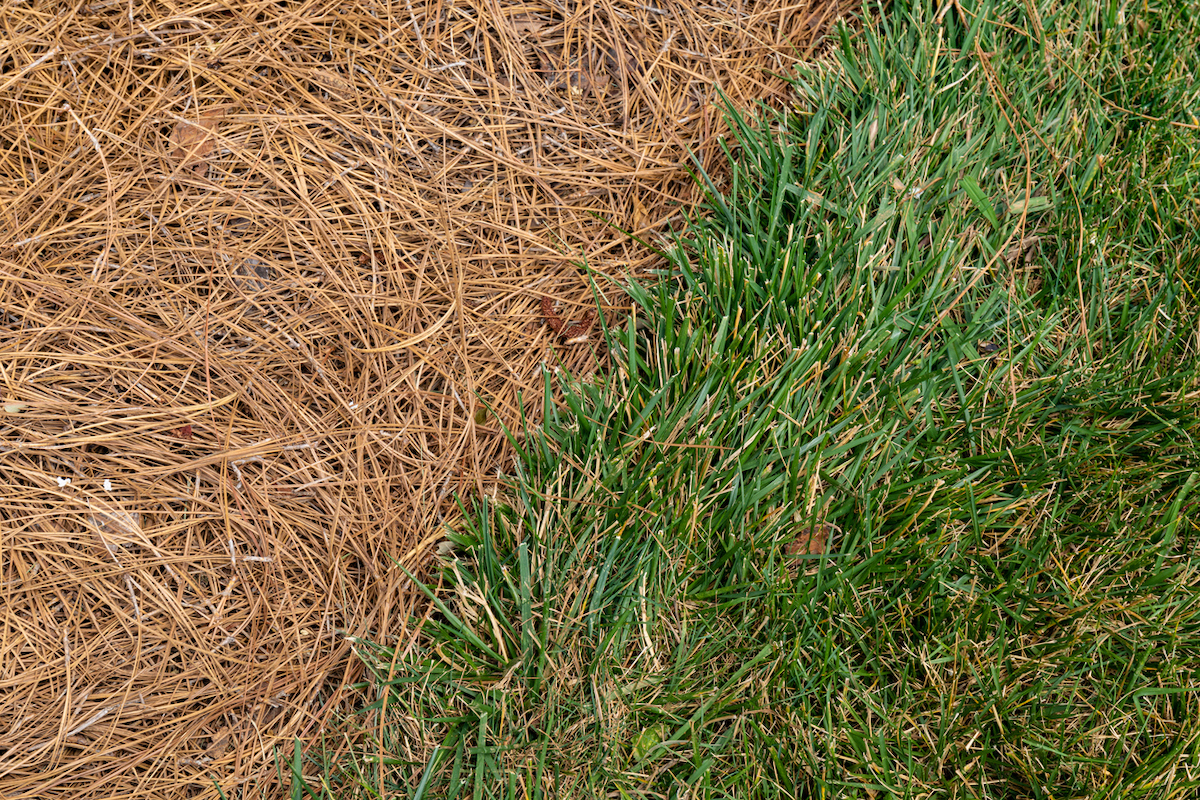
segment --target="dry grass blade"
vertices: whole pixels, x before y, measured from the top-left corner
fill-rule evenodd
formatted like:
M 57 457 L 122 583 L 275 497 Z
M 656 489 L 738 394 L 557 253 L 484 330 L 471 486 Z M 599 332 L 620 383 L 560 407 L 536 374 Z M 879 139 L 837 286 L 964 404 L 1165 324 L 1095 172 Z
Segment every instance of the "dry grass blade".
M 765 0 L 708 4 L 614 0 L 581 3 L 412 0 L 357 6 L 326 0 L 199 6 L 185 14 L 167 3 L 29 1 L 5 8 L 0 73 L 0 345 L 5 415 L 0 415 L 0 592 L 0 796 L 180 798 L 271 787 L 275 745 L 319 730 L 360 675 L 344 637 L 404 638 L 413 598 L 396 558 L 421 567 L 431 535 L 453 515 L 453 493 L 486 491 L 510 458 L 500 426 L 540 420 L 542 367 L 559 363 L 585 374 L 603 358 L 592 339 L 567 346 L 541 321 L 540 298 L 550 296 L 563 320 L 583 320 L 593 303 L 578 261 L 620 281 L 637 277 L 653 256 L 601 220 L 660 234 L 695 197 L 688 152 L 709 163 L 723 130 L 715 85 L 738 104 L 787 99 L 779 75 L 814 34 L 804 23 L 815 7 Z

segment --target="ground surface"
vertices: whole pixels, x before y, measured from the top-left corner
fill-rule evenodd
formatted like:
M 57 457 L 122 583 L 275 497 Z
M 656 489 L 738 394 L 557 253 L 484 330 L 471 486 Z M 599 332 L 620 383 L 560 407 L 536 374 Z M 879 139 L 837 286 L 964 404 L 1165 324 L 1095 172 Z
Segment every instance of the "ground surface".
M 2 355 L 0 714 L 0 795 L 7 797 L 208 797 L 246 785 L 271 792 L 276 745 L 318 735 L 363 671 L 345 636 L 406 643 L 423 606 L 397 562 L 419 569 L 457 511 L 453 497 L 485 494 L 512 464 L 503 433 L 541 421 L 544 366 L 588 374 L 606 357 L 596 331 L 579 324 L 599 302 L 612 321 L 622 319 L 629 302 L 608 278 L 624 284 L 657 258 L 620 229 L 649 240 L 670 228 L 698 193 L 687 172 L 693 161 L 716 169 L 722 114 L 714 86 L 737 107 L 791 96 L 779 75 L 808 54 L 839 12 L 836 3 L 730 2 L 387 2 L 89 3 L 33 2 L 6 4 L 0 20 L 0 351 Z
M 412 646 L 359 640 L 376 704 L 351 722 L 385 719 L 353 759 L 323 758 L 320 746 L 292 762 L 295 789 L 317 797 L 626 798 L 1195 798 L 1200 792 L 1200 560 L 1196 492 L 1200 452 L 1200 5 L 1053 0 L 897 1 L 871 13 L 856 33 L 838 30 L 833 53 L 796 69 L 792 113 L 746 121 L 703 211 L 669 251 L 663 280 L 628 287 L 633 311 L 609 341 L 613 369 L 594 380 L 552 379 L 561 396 L 494 501 L 470 505 L 427 588 L 437 602 Z

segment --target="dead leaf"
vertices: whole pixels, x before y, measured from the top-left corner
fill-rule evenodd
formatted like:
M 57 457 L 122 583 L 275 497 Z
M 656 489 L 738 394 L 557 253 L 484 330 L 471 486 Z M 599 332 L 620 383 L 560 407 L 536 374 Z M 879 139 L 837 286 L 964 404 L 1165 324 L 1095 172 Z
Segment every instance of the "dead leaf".
M 583 55 L 568 62 L 558 55 L 551 55 L 543 51 L 538 53 L 542 71 L 549 87 L 555 89 L 566 89 L 573 97 L 580 98 L 588 94 L 602 101 L 613 87 L 613 78 L 604 68 L 604 58 L 593 48 L 589 48 Z
M 612 43 L 605 55 L 606 65 L 613 76 L 620 76 L 623 72 L 626 82 L 643 74 L 643 67 L 630 49 L 631 43 L 638 52 L 644 51 L 645 47 L 644 36 L 635 30 L 621 32 L 612 38 Z
M 140 526 L 140 514 L 127 512 L 119 507 L 108 507 L 100 505 L 91 505 L 92 513 L 89 520 L 95 533 L 111 554 L 117 548 L 127 548 L 145 543 L 145 537 Z
M 534 38 L 540 37 L 542 31 L 549 23 L 545 21 L 537 19 L 527 14 L 519 14 L 508 18 L 509 25 L 517 32 L 521 34 L 529 34 Z
M 816 10 L 809 15 L 805 23 L 806 27 L 810 30 L 820 30 L 823 34 L 827 20 L 833 19 L 838 13 L 838 3 L 834 2 Z
M 377 250 L 372 252 L 360 252 L 358 259 L 358 264 L 360 267 L 375 266 L 386 266 L 386 257 L 383 251 Z
M 564 344 L 579 344 L 588 341 L 588 334 L 596 319 L 596 314 L 594 310 L 587 313 L 581 321 L 573 322 L 564 321 L 554 310 L 553 301 L 549 296 L 543 296 L 541 306 L 542 314 L 546 323 Z
M 188 169 L 203 178 L 208 172 L 208 159 L 215 146 L 215 134 L 219 121 L 225 115 L 222 109 L 214 109 L 204 113 L 194 122 L 182 121 L 177 124 L 170 138 L 172 146 L 172 158 L 178 162 L 181 169 Z
M 243 263 L 238 265 L 235 270 L 235 282 L 244 290 L 250 292 L 263 292 L 269 288 L 269 282 L 274 279 L 274 272 L 270 266 L 255 258 L 249 258 Z
M 331 95 L 339 99 L 347 99 L 353 96 L 356 92 L 354 85 L 343 76 L 338 73 L 328 69 L 317 68 L 310 75 L 311 80 L 320 86 Z
M 786 546 L 784 551 L 786 555 L 819 555 L 827 552 L 830 542 L 841 531 L 837 526 L 827 523 L 818 523 L 802 531 Z
M 1019 265 L 1026 266 L 1034 261 L 1040 249 L 1040 235 L 1029 235 L 1008 247 L 1002 257 L 1007 266 Z
M 223 233 L 239 237 L 242 237 L 249 232 L 250 222 L 248 219 L 240 217 L 234 217 L 221 224 L 219 229 Z
M 633 215 L 632 213 L 633 231 L 635 234 L 645 230 L 648 226 L 649 217 L 645 207 L 640 198 L 635 195 L 632 198 Z
M 216 759 L 221 757 L 226 751 L 230 737 L 230 729 L 226 727 L 221 734 L 213 738 L 204 755 L 211 759 Z

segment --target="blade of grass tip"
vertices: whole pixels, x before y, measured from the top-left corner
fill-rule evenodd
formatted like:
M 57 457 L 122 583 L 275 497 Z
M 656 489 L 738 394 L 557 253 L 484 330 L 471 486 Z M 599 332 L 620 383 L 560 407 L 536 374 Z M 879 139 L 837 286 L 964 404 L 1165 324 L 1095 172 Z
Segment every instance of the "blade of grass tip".
M 505 438 L 516 454 L 518 462 L 527 462 L 530 458 L 529 452 L 526 448 L 525 442 L 518 438 L 491 405 L 487 403 L 480 398 L 487 408 L 493 415 L 500 427 Z M 528 421 L 525 414 L 522 393 L 518 390 L 516 402 L 520 413 L 522 430 L 528 430 Z
M 434 771 L 435 764 L 436 764 L 440 746 L 435 744 L 433 751 L 428 761 L 425 769 L 412 797 L 412 800 L 423 800 L 430 779 Z
M 610 330 L 603 311 L 600 292 L 595 280 L 596 271 L 588 265 L 585 258 L 583 265 L 587 273 L 589 289 L 596 305 L 596 313 L 601 332 L 600 341 L 611 348 Z M 653 250 L 658 258 L 666 259 L 666 254 L 658 250 Z
M 1185 500 L 1197 479 L 1197 472 L 1192 472 L 1179 492 L 1166 513 L 1164 521 L 1164 529 L 1162 542 L 1158 549 L 1158 554 L 1155 566 L 1156 571 L 1161 571 L 1167 554 L 1173 542 L 1180 523 L 1180 510 Z
M 291 793 L 294 800 L 302 800 L 305 794 L 311 794 L 302 775 L 302 750 L 300 740 L 294 737 L 293 746 L 293 753 L 290 767 L 292 774 Z
M 678 741 L 712 706 L 719 699 L 724 696 L 726 692 L 748 672 L 768 657 L 775 653 L 777 648 L 776 643 L 769 643 L 761 648 L 757 654 L 743 665 L 717 690 L 710 695 L 685 723 L 681 724 L 667 741 Z M 663 747 L 663 742 L 647 751 L 647 758 L 658 747 Z
M 611 217 L 594 210 L 588 210 L 586 213 L 608 227 L 626 236 L 641 246 L 646 248 L 650 253 L 660 258 L 666 258 L 667 254 L 654 243 L 646 240 L 638 236 L 633 232 L 623 228 L 614 221 Z M 610 276 L 601 276 L 607 277 L 615 283 L 616 279 Z
M 478 741 L 475 762 L 475 777 L 473 794 L 474 800 L 482 800 L 483 795 L 484 775 L 486 768 L 486 733 L 488 718 L 488 713 L 484 712 L 480 717 L 478 732 Z
M 459 791 L 462 784 L 462 776 L 466 753 L 466 739 L 457 725 L 451 730 L 452 742 L 448 736 L 445 747 L 454 747 L 454 754 L 448 785 L 452 791 L 451 798 L 455 798 L 459 795 Z
M 999 230 L 1000 226 L 998 217 L 994 209 L 973 176 L 965 173 L 960 179 L 960 184 L 976 207 L 980 211 L 995 230 Z
M 504 659 L 497 652 L 493 650 L 462 622 L 430 588 L 418 579 L 400 562 L 392 560 L 409 578 L 435 605 L 462 634 L 472 644 L 499 663 L 503 663 Z
M 595 587 L 590 596 L 588 614 L 588 631 L 589 637 L 596 634 L 595 628 L 598 616 L 607 603 L 605 596 L 608 580 L 618 553 L 621 548 L 622 541 L 621 536 L 618 534 L 613 536 L 609 546 L 609 550 L 604 563 L 597 576 Z
M 706 202 L 713 205 L 713 210 L 719 214 L 721 218 L 731 225 L 736 216 L 725 201 L 725 194 L 720 191 L 704 169 L 698 156 L 689 147 L 688 154 L 695 164 L 697 169 L 692 173 L 693 180 L 697 183 L 705 186 Z M 735 172 L 733 178 L 736 186 L 737 173 Z M 729 196 L 737 196 L 734 191 Z M 721 147 L 725 147 L 723 141 Z
M 535 799 L 544 797 L 545 795 L 541 788 L 543 784 L 543 777 L 546 771 L 546 761 L 550 743 L 550 737 L 543 735 L 540 745 L 535 771 L 533 784 L 534 788 L 534 792 L 533 796 Z
M 534 644 L 532 629 L 532 583 L 528 541 L 523 539 L 518 546 L 518 561 L 520 573 L 520 586 L 518 596 L 522 627 L 521 632 L 521 645 L 523 653 L 528 654 L 533 650 Z

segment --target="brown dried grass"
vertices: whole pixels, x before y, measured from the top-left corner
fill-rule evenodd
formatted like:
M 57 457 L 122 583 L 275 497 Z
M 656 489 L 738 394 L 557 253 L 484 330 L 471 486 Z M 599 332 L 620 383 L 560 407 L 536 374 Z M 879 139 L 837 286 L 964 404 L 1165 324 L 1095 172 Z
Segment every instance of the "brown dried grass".
M 184 797 L 271 781 L 273 747 L 293 736 L 309 739 L 347 698 L 345 686 L 360 676 L 344 636 L 405 641 L 414 599 L 393 559 L 417 565 L 453 511 L 453 493 L 485 491 L 509 454 L 499 426 L 539 420 L 543 366 L 595 370 L 596 339 L 568 345 L 542 322 L 545 296 L 567 324 L 593 306 L 580 259 L 604 276 L 627 281 L 653 258 L 605 221 L 648 237 L 665 231 L 694 198 L 687 152 L 711 162 L 722 130 L 714 84 L 739 105 L 784 98 L 781 75 L 838 13 L 836 0 L 709 2 L 417 0 L 201 3 L 188 6 L 115 0 L 69 6 L 58 0 L 24 0 L 0 10 L 0 354 L 4 400 L 0 409 L 0 592 L 0 797 Z

